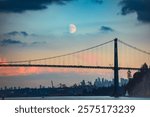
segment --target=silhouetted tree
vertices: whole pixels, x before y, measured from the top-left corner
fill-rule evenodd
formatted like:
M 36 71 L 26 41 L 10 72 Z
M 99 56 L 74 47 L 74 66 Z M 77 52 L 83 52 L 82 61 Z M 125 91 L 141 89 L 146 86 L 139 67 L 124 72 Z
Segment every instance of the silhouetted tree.
M 150 71 L 147 64 L 145 62 L 141 67 L 141 68 L 138 72 L 134 73 L 133 78 L 131 79 L 129 79 L 129 81 L 126 87 L 126 89 L 128 92 L 130 96 L 143 96 L 144 94 L 145 87 L 143 86 L 147 84 L 145 81 L 149 82 L 150 81 L 150 77 L 149 79 L 147 74 L 150 73 Z
M 140 71 L 142 72 L 140 73 L 144 73 L 148 71 L 148 66 L 145 62 L 142 66 Z

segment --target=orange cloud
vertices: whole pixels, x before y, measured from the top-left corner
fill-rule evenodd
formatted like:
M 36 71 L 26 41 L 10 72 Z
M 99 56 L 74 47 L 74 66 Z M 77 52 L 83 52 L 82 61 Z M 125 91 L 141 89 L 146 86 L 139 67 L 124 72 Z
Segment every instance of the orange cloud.
M 50 68 L 34 67 L 0 67 L 0 76 L 22 76 L 34 74 L 50 73 L 65 73 L 74 72 L 80 74 L 89 74 L 93 73 L 98 74 L 108 73 L 108 70 L 104 70 L 100 71 L 102 70 L 90 69 L 81 69 L 69 68 L 71 69 L 63 68 Z M 81 60 L 84 61 L 85 64 L 88 65 L 87 63 L 95 65 L 96 64 L 95 62 L 97 59 L 96 55 L 92 54 L 87 54 L 83 57 L 78 57 L 80 61 Z M 3 58 L 0 58 L 0 63 L 5 62 L 7 62 L 7 59 Z
M 74 69 L 70 69 L 56 68 L 48 68 L 34 67 L 0 67 L 0 76 L 18 76 L 22 75 L 20 76 L 34 74 L 49 73 L 61 73 L 74 72 L 72 71 L 76 72 L 80 72 L 82 70 L 78 71 Z M 0 63 L 5 62 L 6 62 L 8 61 L 4 58 L 0 58 Z
M 13 76 L 24 75 L 37 74 L 49 72 L 56 72 L 56 70 L 54 69 L 46 68 L 48 69 L 44 68 L 32 67 L 0 67 L 0 76 Z M 6 62 L 8 61 L 4 58 L 0 58 L 0 63 Z
M 63 70 L 55 68 L 45 68 L 31 67 L 1 67 L 0 70 L 0 76 L 12 76 L 27 75 L 35 74 L 48 73 L 59 73 L 64 72 L 68 72 L 71 70 Z

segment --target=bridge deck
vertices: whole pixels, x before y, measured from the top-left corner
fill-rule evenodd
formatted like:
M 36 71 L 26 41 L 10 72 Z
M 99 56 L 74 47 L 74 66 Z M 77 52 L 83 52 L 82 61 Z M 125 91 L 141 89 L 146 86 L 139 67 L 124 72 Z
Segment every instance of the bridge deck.
M 114 67 L 106 66 L 90 66 L 76 65 L 49 65 L 35 64 L 0 64 L 0 67 L 47 67 L 62 68 L 82 68 L 86 69 L 84 68 L 93 69 L 110 69 L 114 70 Z M 124 67 L 118 67 L 119 70 L 130 70 L 128 69 L 133 70 L 140 70 L 140 68 L 136 68 Z

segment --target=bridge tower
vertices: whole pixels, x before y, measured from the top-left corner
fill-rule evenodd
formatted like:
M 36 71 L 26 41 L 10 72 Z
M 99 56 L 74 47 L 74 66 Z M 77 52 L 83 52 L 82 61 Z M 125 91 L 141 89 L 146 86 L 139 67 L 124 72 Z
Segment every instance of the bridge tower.
M 114 95 L 115 97 L 119 97 L 119 74 L 118 61 L 118 40 L 116 37 L 114 40 Z

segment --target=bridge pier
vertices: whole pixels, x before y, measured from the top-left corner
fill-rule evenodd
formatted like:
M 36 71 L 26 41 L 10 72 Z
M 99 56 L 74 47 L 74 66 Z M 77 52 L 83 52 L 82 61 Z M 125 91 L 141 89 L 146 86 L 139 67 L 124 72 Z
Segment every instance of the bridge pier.
M 114 40 L 114 97 L 119 97 L 119 74 L 118 61 L 118 40 L 116 37 Z

